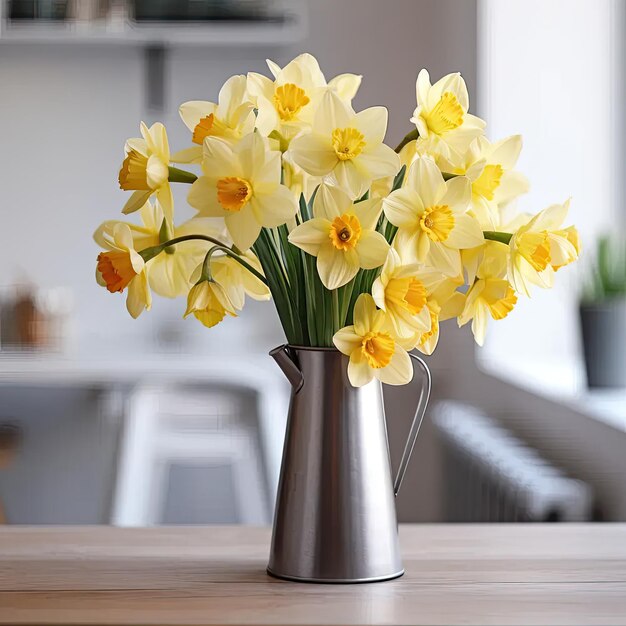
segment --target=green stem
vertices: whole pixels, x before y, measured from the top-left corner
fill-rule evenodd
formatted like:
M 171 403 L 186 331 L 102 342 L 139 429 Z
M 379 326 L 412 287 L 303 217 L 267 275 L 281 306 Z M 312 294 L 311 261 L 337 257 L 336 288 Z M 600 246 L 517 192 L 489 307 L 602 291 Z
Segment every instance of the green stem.
M 395 149 L 395 152 L 398 153 L 410 142 L 417 139 L 419 136 L 417 129 L 413 129 L 413 130 L 406 134 L 405 136 Z
M 167 248 L 186 241 L 197 240 L 207 241 L 216 245 L 210 251 L 218 248 L 236 261 L 266 285 L 268 285 L 267 279 L 259 272 L 247 262 L 238 255 L 222 241 L 206 235 L 185 235 L 168 240 L 157 246 L 155 246 L 139 251 L 139 253 L 146 262 L 150 260 Z
M 332 293 L 332 309 L 333 325 L 333 329 L 332 336 L 341 328 L 340 323 L 340 316 L 341 316 L 339 300 L 339 289 L 333 289 L 331 293 Z
M 295 313 L 290 291 L 290 287 L 279 252 L 271 234 L 268 229 L 263 228 L 255 244 L 254 248 L 268 278 L 270 287 L 276 308 L 289 343 L 295 343 L 301 346 L 302 332 Z
M 347 284 L 342 288 L 343 291 L 341 300 L 340 323 L 340 328 L 345 327 L 351 301 L 352 297 L 353 290 L 356 282 L 356 276 Z
M 319 346 L 323 340 L 323 304 L 318 297 L 320 280 L 316 268 L 316 258 L 301 250 L 306 288 L 306 305 L 307 325 L 309 330 L 311 343 L 312 346 Z
M 210 264 L 211 258 L 215 250 L 220 248 L 216 246 L 210 248 L 205 257 L 203 263 L 201 272 L 200 281 L 206 280 L 211 281 L 213 280 L 210 268 Z
M 202 268 L 201 276 L 201 280 L 207 280 L 211 281 L 213 280 L 210 267 L 210 262 L 213 255 L 216 251 L 221 251 L 239 263 L 245 268 L 267 285 L 267 281 L 262 275 L 239 256 L 230 249 L 224 246 L 214 245 L 216 246 L 211 247 L 205 256 Z
M 484 239 L 495 241 L 508 245 L 513 235 L 512 233 L 509 233 L 497 231 L 483 231 Z
M 169 176 L 168 178 L 169 182 L 184 183 L 192 184 L 197 180 L 197 176 L 191 172 L 186 171 L 169 165 Z

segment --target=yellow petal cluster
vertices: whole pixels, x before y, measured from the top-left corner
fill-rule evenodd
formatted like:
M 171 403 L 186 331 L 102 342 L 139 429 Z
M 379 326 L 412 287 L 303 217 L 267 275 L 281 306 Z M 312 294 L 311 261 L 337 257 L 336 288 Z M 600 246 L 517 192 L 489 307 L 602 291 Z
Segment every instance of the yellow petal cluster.
M 310 175 L 328 177 L 336 184 L 341 187 L 354 199 L 364 194 L 374 180 L 395 175 L 400 168 L 399 156 L 388 146 L 383 143 L 387 125 L 387 110 L 383 107 L 373 107 L 357 113 L 332 90 L 327 90 L 324 95 L 316 113 L 311 130 L 300 133 L 290 144 L 289 151 L 295 163 Z
M 318 189 L 313 205 L 314 217 L 293 229 L 289 236 L 289 242 L 313 256 L 317 257 L 317 267 L 321 281 L 328 290 L 338 289 L 352 280 L 360 269 L 373 269 L 381 266 L 385 260 L 389 246 L 383 235 L 375 230 L 382 208 L 380 199 L 367 200 L 354 204 L 349 196 L 338 186 L 321 185 Z
M 255 242 L 263 227 L 270 228 L 276 227 L 293 218 L 297 210 L 297 200 L 291 190 L 281 183 L 281 152 L 270 150 L 266 140 L 258 133 L 252 132 L 233 145 L 213 137 L 205 138 L 202 165 L 202 175 L 192 184 L 188 197 L 189 204 L 203 216 L 222 218 L 233 242 L 242 251 L 248 250 Z
M 393 332 L 390 321 L 385 312 L 377 308 L 372 296 L 368 294 L 361 294 L 356 301 L 354 309 L 354 324 L 338 331 L 333 338 L 333 343 L 338 350 L 349 357 L 348 376 L 352 385 L 358 387 L 368 383 L 374 378 L 391 385 L 402 385 L 410 382 L 413 376 L 413 370 L 410 357 Z
M 131 231 L 128 225 L 123 223 L 118 223 L 113 228 L 109 236 L 107 236 L 104 242 L 105 251 L 98 254 L 97 267 L 97 274 L 98 282 L 106 287 L 108 291 L 113 293 L 127 291 L 126 307 L 133 318 L 137 318 L 145 308 L 147 310 L 151 309 L 152 298 L 148 282 L 145 261 L 135 248 Z
M 173 196 L 169 181 L 170 149 L 166 130 L 162 123 L 156 123 L 149 127 L 142 121 L 140 128 L 142 137 L 138 138 L 128 139 L 126 143 L 126 156 L 118 176 L 120 188 L 124 190 L 130 190 L 134 192 L 121 211 L 126 214 L 134 212 L 141 208 L 150 197 L 154 194 L 162 208 L 167 219 L 172 223 L 173 215 Z
M 498 321 L 512 313 L 520 296 L 529 296 L 533 287 L 552 287 L 557 272 L 577 259 L 582 249 L 577 229 L 566 221 L 570 203 L 556 204 L 534 215 L 509 215 L 517 199 L 529 190 L 528 180 L 516 169 L 523 143 L 519 134 L 492 141 L 486 136 L 486 122 L 471 113 L 467 86 L 459 73 L 451 73 L 433 82 L 425 69 L 416 74 L 416 104 L 404 139 L 395 149 L 385 143 L 388 110 L 380 105 L 356 111 L 352 103 L 362 79 L 358 74 L 343 74 L 327 80 L 315 57 L 303 52 L 282 67 L 268 59 L 269 76 L 253 72 L 229 77 L 215 97 L 185 102 L 178 112 L 189 133 L 188 145 L 171 154 L 166 129 L 161 123 L 140 126 L 141 137 L 127 140 L 119 175 L 120 189 L 131 193 L 121 212 L 138 214 L 136 222 L 105 221 L 93 235 L 102 250 L 97 259 L 97 280 L 111 293 L 127 292 L 127 307 L 134 318 L 151 306 L 151 292 L 166 297 L 187 297 L 185 317 L 193 316 L 208 328 L 240 313 L 247 297 L 262 301 L 272 298 L 289 344 L 337 349 L 347 356 L 347 374 L 352 385 L 361 386 L 376 380 L 391 384 L 405 384 L 413 378 L 409 349 L 431 355 L 437 346 L 443 321 L 455 318 L 460 327 L 470 323 L 477 344 L 484 344 L 489 321 Z M 197 213 L 180 224 L 174 219 L 173 184 L 188 184 L 187 202 Z

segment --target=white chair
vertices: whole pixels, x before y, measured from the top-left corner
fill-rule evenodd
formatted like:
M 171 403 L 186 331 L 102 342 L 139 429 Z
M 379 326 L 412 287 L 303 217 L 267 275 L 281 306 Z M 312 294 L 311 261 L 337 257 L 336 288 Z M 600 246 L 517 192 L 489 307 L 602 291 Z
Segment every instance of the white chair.
M 274 482 L 271 465 L 275 465 L 265 452 L 262 417 L 264 401 L 261 393 L 252 387 L 213 385 L 140 385 L 128 396 L 113 505 L 112 524 L 120 526 L 145 526 L 163 523 L 208 523 L 196 514 L 185 519 L 185 512 L 179 510 L 181 491 L 198 491 L 190 494 L 206 510 L 211 508 L 210 491 L 221 488 L 221 502 L 212 502 L 216 506 L 228 509 L 235 519 L 228 518 L 222 521 L 261 525 L 269 523 L 274 495 Z M 172 491 L 172 476 L 181 476 L 183 467 L 188 477 L 196 471 L 205 476 L 200 489 L 183 481 Z M 174 500 L 176 522 L 168 521 L 166 512 Z M 282 446 L 282 438 L 274 444 Z

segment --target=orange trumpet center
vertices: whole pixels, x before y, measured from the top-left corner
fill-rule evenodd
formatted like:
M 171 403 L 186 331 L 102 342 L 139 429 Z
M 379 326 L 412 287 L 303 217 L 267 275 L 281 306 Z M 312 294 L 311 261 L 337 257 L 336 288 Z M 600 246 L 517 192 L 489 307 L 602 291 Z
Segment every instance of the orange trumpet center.
M 122 292 L 124 289 L 137 274 L 132 265 L 129 252 L 124 251 L 111 251 L 98 254 L 97 269 L 105 282 L 107 290 L 112 293 L 118 292 Z

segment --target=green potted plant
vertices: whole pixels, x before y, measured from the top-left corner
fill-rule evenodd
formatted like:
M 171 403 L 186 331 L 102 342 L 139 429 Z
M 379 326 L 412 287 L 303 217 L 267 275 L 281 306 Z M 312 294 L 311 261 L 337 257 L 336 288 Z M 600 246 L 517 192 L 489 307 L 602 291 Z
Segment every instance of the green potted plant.
M 580 314 L 583 349 L 589 388 L 606 387 L 626 387 L 626 240 L 616 241 L 613 237 L 605 236 L 598 240 L 595 263 L 585 286 L 580 305 Z

